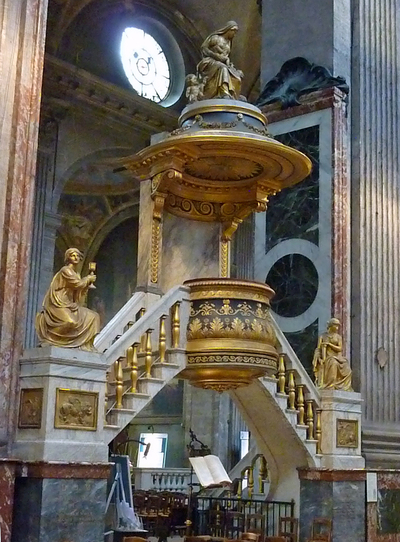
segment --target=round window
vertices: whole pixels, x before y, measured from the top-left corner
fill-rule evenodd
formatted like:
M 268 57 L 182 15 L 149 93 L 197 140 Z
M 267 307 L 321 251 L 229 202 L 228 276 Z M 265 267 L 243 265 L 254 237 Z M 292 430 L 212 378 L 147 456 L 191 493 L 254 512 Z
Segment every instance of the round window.
M 274 263 L 267 276 L 266 283 L 275 290 L 276 294 L 271 301 L 271 307 L 274 312 L 280 316 L 285 317 L 297 317 L 307 310 L 315 300 L 318 290 L 318 273 L 312 261 L 304 255 L 295 253 L 284 256 Z
M 149 34 L 142 29 L 133 27 L 130 27 L 125 29 L 122 35 L 120 51 L 122 63 L 125 73 L 130 83 L 140 96 L 151 100 L 155 102 L 162 102 L 169 94 L 171 82 L 169 63 L 163 50 L 159 43 Z

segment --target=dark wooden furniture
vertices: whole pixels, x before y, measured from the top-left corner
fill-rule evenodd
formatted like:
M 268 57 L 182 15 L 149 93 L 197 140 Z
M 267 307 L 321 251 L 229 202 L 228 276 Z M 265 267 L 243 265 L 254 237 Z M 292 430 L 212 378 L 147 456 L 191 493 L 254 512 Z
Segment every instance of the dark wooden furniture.
M 281 517 L 279 521 L 279 536 L 285 537 L 288 542 L 298 542 L 298 529 L 299 531 L 298 519 L 293 517 L 288 516 L 286 517 Z

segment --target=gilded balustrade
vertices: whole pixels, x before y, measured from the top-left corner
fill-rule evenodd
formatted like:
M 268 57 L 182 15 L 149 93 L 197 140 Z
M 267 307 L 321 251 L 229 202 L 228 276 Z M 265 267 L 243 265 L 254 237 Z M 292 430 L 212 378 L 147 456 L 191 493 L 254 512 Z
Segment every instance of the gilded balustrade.
M 258 494 L 265 494 L 265 483 L 269 480 L 267 463 L 265 457 L 261 454 L 257 454 L 251 462 L 251 464 L 242 469 L 241 473 L 239 478 L 235 479 L 234 484 L 238 486 L 234 497 L 241 499 L 243 495 L 244 488 L 247 487 L 248 494 L 247 498 L 252 499 L 254 495 L 255 487 L 255 479 L 258 472 Z
M 279 394 L 286 395 L 288 399 L 288 410 L 297 411 L 297 421 L 298 425 L 303 425 L 307 427 L 307 440 L 313 440 L 317 441 L 317 453 L 321 453 L 321 436 L 322 432 L 321 419 L 321 409 L 317 408 L 317 405 L 313 399 L 307 398 L 309 392 L 306 385 L 300 382 L 296 384 L 296 380 L 300 378 L 295 369 L 287 367 L 288 360 L 286 354 L 280 353 L 279 355 L 277 377 L 277 391 Z
M 158 324 L 157 349 L 152 349 L 155 343 L 152 339 L 154 329 L 150 328 L 141 336 L 139 342 L 134 342 L 131 346 L 127 348 L 125 356 L 121 356 L 115 361 L 111 370 L 107 372 L 105 399 L 105 416 L 114 408 L 119 409 L 123 408 L 123 396 L 127 393 L 138 393 L 138 388 L 141 378 L 152 378 L 155 363 L 167 365 L 168 341 L 167 324 L 170 323 L 171 348 L 177 348 L 180 340 L 180 313 L 179 311 L 180 301 L 171 306 L 171 315 L 163 314 L 159 319 Z M 139 311 L 138 318 L 142 318 L 146 311 L 144 308 Z M 135 323 L 130 321 L 127 326 L 127 330 Z M 129 377 L 124 377 L 125 372 Z

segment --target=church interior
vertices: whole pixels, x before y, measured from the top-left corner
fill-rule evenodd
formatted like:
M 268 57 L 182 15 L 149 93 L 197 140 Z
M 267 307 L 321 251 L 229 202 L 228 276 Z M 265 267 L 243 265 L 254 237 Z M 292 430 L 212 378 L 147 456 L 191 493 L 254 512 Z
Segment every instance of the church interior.
M 184 540 L 188 542 L 400 542 L 400 144 L 400 5 L 394 0 L 39 0 L 2 0 L 0 56 L 1 146 L 0 189 L 0 542 L 132 542 Z

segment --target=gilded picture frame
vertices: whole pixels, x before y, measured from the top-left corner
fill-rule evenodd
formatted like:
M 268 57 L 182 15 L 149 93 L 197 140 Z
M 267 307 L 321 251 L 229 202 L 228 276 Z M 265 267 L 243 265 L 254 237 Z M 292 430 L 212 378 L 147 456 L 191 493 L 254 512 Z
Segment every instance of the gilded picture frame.
M 98 422 L 98 392 L 82 390 L 74 390 L 63 388 L 56 388 L 56 401 L 54 427 L 58 429 L 66 429 L 96 431 Z
M 18 422 L 18 428 L 25 429 L 31 428 L 36 429 L 41 429 L 42 418 L 43 398 L 43 388 L 22 388 L 20 392 L 20 398 Z
M 359 443 L 358 428 L 358 420 L 338 419 L 336 421 L 336 446 L 339 448 L 357 448 Z

